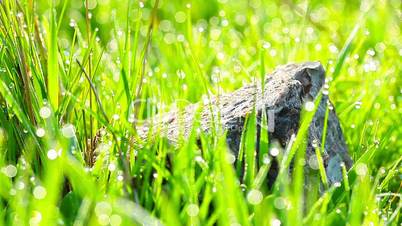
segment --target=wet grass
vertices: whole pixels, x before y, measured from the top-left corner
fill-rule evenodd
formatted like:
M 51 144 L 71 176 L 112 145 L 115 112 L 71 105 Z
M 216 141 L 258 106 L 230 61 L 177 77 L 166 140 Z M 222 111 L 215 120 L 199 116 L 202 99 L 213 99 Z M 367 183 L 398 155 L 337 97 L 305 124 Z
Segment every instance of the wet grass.
M 401 2 L 396 0 L 370 1 L 226 1 L 139 1 L 134 0 L 108 1 L 62 1 L 2 0 L 0 7 L 0 225 L 216 225 L 401 225 L 401 190 L 402 130 L 400 119 L 402 114 L 401 31 Z M 343 183 L 328 184 L 321 156 L 324 145 L 316 148 L 318 168 L 312 172 L 311 181 L 305 181 L 303 164 L 295 164 L 293 176 L 286 173 L 291 161 L 304 162 L 304 140 L 312 112 L 305 112 L 294 143 L 278 153 L 280 173 L 272 188 L 268 187 L 266 180 L 276 146 L 261 138 L 259 159 L 255 158 L 256 114 L 249 115 L 242 137 L 240 156 L 229 155 L 223 131 L 218 126 L 209 134 L 201 134 L 199 151 L 196 137 L 199 125 L 194 123 L 190 137 L 181 137 L 179 148 L 171 147 L 163 137 L 157 136 L 151 142 L 138 144 L 136 128 L 142 120 L 172 107 L 182 108 L 189 103 L 208 100 L 211 95 L 232 91 L 246 83 L 256 82 L 277 65 L 302 61 L 319 61 L 326 67 L 330 96 L 340 120 L 354 166 L 349 170 L 343 169 Z M 308 186 L 308 194 L 304 194 L 303 185 Z

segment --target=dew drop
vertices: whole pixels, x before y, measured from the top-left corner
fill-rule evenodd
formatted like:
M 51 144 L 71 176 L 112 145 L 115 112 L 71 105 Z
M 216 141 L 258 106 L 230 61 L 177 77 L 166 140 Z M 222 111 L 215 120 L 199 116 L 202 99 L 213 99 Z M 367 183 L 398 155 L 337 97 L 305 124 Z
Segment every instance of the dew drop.
M 67 138 L 71 138 L 75 137 L 75 129 L 73 125 L 71 124 L 67 124 L 65 125 L 64 125 L 61 131 L 62 131 L 62 135 Z
M 58 156 L 58 154 L 55 149 L 50 149 L 47 153 L 47 157 L 51 160 L 55 160 Z
M 269 225 L 274 226 L 280 226 L 281 225 L 281 221 L 278 219 L 275 218 L 271 220 L 271 224 Z
M 312 144 L 312 145 L 314 148 L 318 148 L 319 146 L 319 141 L 317 139 L 313 139 Z
M 368 51 L 367 49 L 367 54 L 370 56 L 374 56 L 375 55 L 375 51 L 373 49 L 369 49 Z
M 305 107 L 306 111 L 309 111 L 310 112 L 314 110 L 315 106 L 314 102 L 310 101 L 308 101 L 305 103 Z
M 276 156 L 279 154 L 279 149 L 276 147 L 274 147 L 270 149 L 270 155 L 275 157 Z
M 39 112 L 41 118 L 46 119 L 50 117 L 51 113 L 51 111 L 49 107 L 45 106 L 41 108 Z
M 355 107 L 356 109 L 360 109 L 362 104 L 362 102 L 361 101 L 357 101 L 356 103 L 355 101 Z
M 71 27 L 75 27 L 76 25 L 76 23 L 74 19 L 70 19 L 69 26 Z
M 363 163 L 358 163 L 356 166 L 356 173 L 360 176 L 365 176 L 367 174 L 368 170 L 367 165 Z
M 45 135 L 45 130 L 42 128 L 38 128 L 36 131 L 36 135 L 39 137 L 44 137 Z
M 271 47 L 271 43 L 267 42 L 264 42 L 263 47 L 265 49 L 267 49 Z
M 182 42 L 186 41 L 185 40 L 185 36 L 183 34 L 179 34 L 178 36 L 177 34 L 177 41 Z
M 198 205 L 194 204 L 190 204 L 190 206 L 189 204 L 186 210 L 187 214 L 191 217 L 194 217 L 198 215 L 199 211 L 199 209 Z
M 184 23 L 186 19 L 186 13 L 182 11 L 178 11 L 175 15 L 175 18 L 176 22 L 180 23 Z
M 35 211 L 34 210 L 33 215 L 30 219 L 29 221 L 29 225 L 33 226 L 35 225 L 39 225 L 42 220 L 42 215 L 39 211 Z
M 247 195 L 247 200 L 250 204 L 255 205 L 257 205 L 262 202 L 263 196 L 262 192 L 256 189 L 252 189 Z
M 114 171 L 116 170 L 116 165 L 114 163 L 110 163 L 108 167 L 108 170 L 113 172 Z
M 205 163 L 205 161 L 202 156 L 196 156 L 195 159 L 195 161 L 201 163 Z
M 17 168 L 13 165 L 9 164 L 11 165 L 6 166 L 1 169 L 2 173 L 6 175 L 6 176 L 11 178 L 16 176 L 17 174 Z
M 231 153 L 227 153 L 226 157 L 226 161 L 231 164 L 233 164 L 234 163 L 236 159 L 235 155 Z
M 279 197 L 275 199 L 274 202 L 274 206 L 278 209 L 284 209 L 286 206 L 286 200 L 284 198 L 280 197 Z
M 33 191 L 33 196 L 37 199 L 44 199 L 46 197 L 47 193 L 46 189 L 42 186 L 36 186 Z
M 264 154 L 263 161 L 263 163 L 267 165 L 270 164 L 271 160 L 269 156 L 266 154 Z
M 120 116 L 118 114 L 114 114 L 112 117 L 114 121 L 115 120 L 116 121 L 120 119 Z
M 118 175 L 117 178 L 118 181 L 123 181 L 124 177 L 122 175 Z

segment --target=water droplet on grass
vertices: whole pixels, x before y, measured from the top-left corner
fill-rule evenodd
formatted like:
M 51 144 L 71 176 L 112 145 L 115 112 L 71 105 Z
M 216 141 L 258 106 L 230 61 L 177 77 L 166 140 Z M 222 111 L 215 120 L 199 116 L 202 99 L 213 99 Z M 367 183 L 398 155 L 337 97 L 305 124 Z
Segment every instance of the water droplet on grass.
M 123 181 L 124 177 L 122 175 L 118 175 L 117 178 L 118 181 Z
M 42 214 L 38 211 L 34 211 L 33 214 L 34 215 L 30 218 L 29 223 L 30 226 L 34 226 L 39 225 L 42 219 Z
M 360 176 L 365 176 L 367 174 L 368 170 L 367 165 L 363 163 L 358 163 L 356 166 L 356 173 Z
M 56 159 L 58 155 L 55 149 L 50 149 L 47 153 L 47 157 L 51 160 L 52 160 Z
M 13 165 L 9 164 L 11 165 L 6 166 L 1 169 L 2 173 L 6 175 L 6 176 L 11 178 L 16 176 L 17 174 L 17 168 Z
M 114 163 L 110 163 L 108 167 L 108 170 L 113 172 L 114 171 L 116 170 L 116 165 Z
M 233 164 L 234 163 L 236 159 L 235 155 L 234 155 L 231 153 L 227 153 L 226 157 L 226 161 L 231 164 Z
M 69 26 L 71 27 L 75 27 L 76 25 L 76 23 L 74 19 L 70 19 Z
M 46 197 L 47 193 L 46 189 L 42 186 L 36 186 L 33 191 L 33 196 L 37 199 L 42 199 Z
M 269 49 L 271 47 L 271 43 L 269 42 L 264 42 L 263 47 L 265 49 Z
M 240 187 L 242 191 L 245 191 L 247 189 L 247 185 L 243 184 L 240 184 Z
M 330 52 L 335 54 L 336 53 L 338 52 L 338 48 L 333 44 L 332 43 L 329 47 Z
M 357 101 L 356 103 L 355 101 L 355 109 L 360 109 L 362 104 L 362 102 L 361 101 Z
M 44 137 L 45 135 L 45 130 L 42 128 L 38 128 L 36 131 L 36 135 L 39 137 Z
M 271 160 L 269 156 L 266 154 L 264 154 L 263 161 L 263 163 L 267 165 L 270 164 Z
M 63 126 L 62 131 L 62 135 L 67 138 L 71 138 L 75 137 L 75 129 L 73 125 L 71 124 L 67 124 Z
M 195 159 L 195 161 L 200 163 L 204 163 L 205 161 L 202 156 L 196 156 Z
M 279 153 L 279 149 L 276 147 L 274 147 L 270 149 L 270 155 L 274 156 L 274 157 L 278 155 Z
M 367 54 L 370 56 L 374 56 L 375 55 L 375 51 L 373 49 L 369 49 L 368 51 L 367 49 Z
M 50 117 L 51 113 L 51 111 L 49 107 L 45 106 L 41 108 L 39 112 L 41 118 L 46 119 Z
M 263 196 L 262 192 L 256 189 L 252 189 L 247 195 L 247 200 L 250 204 L 255 205 L 257 205 L 262 202 Z
M 120 116 L 118 114 L 114 114 L 112 117 L 114 121 L 115 120 L 116 121 L 120 119 Z
M 318 170 L 319 168 L 319 166 L 317 158 L 315 155 L 311 155 L 308 160 L 308 164 L 311 169 Z
M 189 204 L 191 205 L 188 205 L 186 210 L 187 214 L 191 217 L 193 217 L 197 216 L 199 212 L 199 208 L 198 205 L 194 204 Z
M 275 218 L 271 220 L 271 224 L 269 225 L 274 226 L 280 226 L 281 225 L 281 221 L 278 219 Z
M 319 141 L 317 139 L 313 139 L 312 144 L 312 145 L 314 148 L 318 148 L 319 146 Z
M 186 13 L 182 11 L 178 11 L 175 15 L 175 18 L 176 22 L 180 23 L 184 23 L 186 19 Z
M 182 42 L 186 41 L 185 40 L 185 36 L 182 34 L 178 34 L 177 37 L 177 41 Z
M 279 197 L 274 200 L 274 204 L 275 208 L 280 209 L 284 209 L 286 206 L 286 200 L 284 198 L 280 197 Z
M 314 102 L 310 101 L 307 101 L 304 106 L 305 106 L 305 110 L 310 112 L 314 110 L 315 106 Z

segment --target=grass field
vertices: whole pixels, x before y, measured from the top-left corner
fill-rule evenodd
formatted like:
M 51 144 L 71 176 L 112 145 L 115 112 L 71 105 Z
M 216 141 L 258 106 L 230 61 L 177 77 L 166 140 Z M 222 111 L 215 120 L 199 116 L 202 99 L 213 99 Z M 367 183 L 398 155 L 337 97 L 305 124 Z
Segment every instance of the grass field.
M 402 133 L 402 10 L 401 0 L 332 1 L 328 0 L 277 1 L 249 0 L 143 0 L 0 0 L 0 225 L 243 225 L 401 225 Z M 320 61 L 325 67 L 330 87 L 329 94 L 340 120 L 354 166 L 344 174 L 344 182 L 323 189 L 320 184 L 324 176 L 317 170 L 310 181 L 303 181 L 303 166 L 296 164 L 294 175 L 280 174 L 272 189 L 264 183 L 271 160 L 249 169 L 246 180 L 240 176 L 242 169 L 233 167 L 227 153 L 224 134 L 219 132 L 201 135 L 202 153 L 197 146 L 196 136 L 183 137 L 177 150 L 159 136 L 152 142 L 137 145 L 135 127 L 144 119 L 174 107 L 180 108 L 218 94 L 231 91 L 259 79 L 278 65 L 304 61 Z M 253 157 L 256 126 L 249 122 L 243 140 L 244 152 Z M 238 163 L 261 161 L 245 156 L 236 156 Z M 303 145 L 299 145 L 295 158 L 303 159 Z M 288 153 L 281 149 L 277 160 L 286 159 Z M 310 185 L 305 195 L 303 189 L 305 183 Z M 302 141 L 306 138 L 299 135 L 296 139 Z

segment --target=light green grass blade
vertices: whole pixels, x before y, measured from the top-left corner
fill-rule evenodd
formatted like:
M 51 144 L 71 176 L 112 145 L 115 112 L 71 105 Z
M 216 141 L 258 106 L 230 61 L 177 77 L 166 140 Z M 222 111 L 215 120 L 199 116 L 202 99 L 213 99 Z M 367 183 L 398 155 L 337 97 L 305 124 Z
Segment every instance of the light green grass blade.
M 57 34 L 58 34 L 56 22 L 56 13 L 52 2 L 52 6 L 50 12 L 49 25 L 47 33 L 47 52 L 48 50 L 47 59 L 47 70 L 48 74 L 47 83 L 47 89 L 49 100 L 53 109 L 56 111 L 58 109 L 59 101 L 59 76 L 58 57 L 58 53 Z

